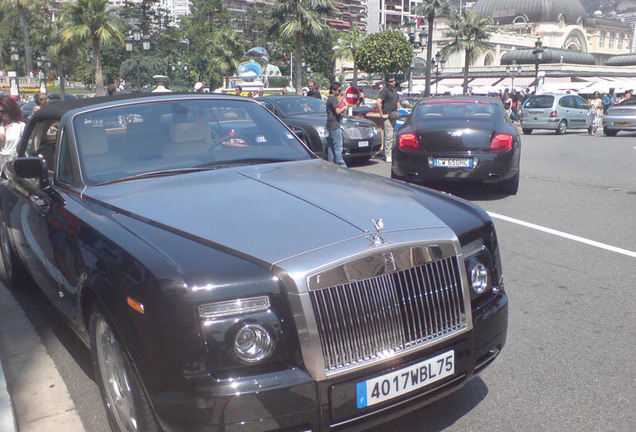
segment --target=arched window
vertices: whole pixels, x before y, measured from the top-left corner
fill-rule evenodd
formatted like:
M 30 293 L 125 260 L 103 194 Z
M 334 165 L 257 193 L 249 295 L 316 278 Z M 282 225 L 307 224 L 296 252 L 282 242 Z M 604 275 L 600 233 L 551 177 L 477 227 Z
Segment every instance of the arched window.
M 599 48 L 604 48 L 605 42 L 605 32 L 601 30 L 599 33 Z
M 617 36 L 617 49 L 622 49 L 623 45 L 623 36 L 624 35 L 620 34 L 618 35 Z
M 608 47 L 609 49 L 613 49 L 614 47 L 614 35 L 613 33 L 609 33 L 608 38 Z
M 558 23 L 560 28 L 563 28 L 565 25 L 565 16 L 563 14 L 560 14 L 559 18 L 558 16 Z

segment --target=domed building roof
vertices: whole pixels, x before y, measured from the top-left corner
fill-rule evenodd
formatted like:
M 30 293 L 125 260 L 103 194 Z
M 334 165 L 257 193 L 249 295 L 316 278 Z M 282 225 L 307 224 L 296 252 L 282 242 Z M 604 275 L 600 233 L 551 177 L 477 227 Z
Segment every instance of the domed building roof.
M 473 10 L 481 17 L 491 17 L 496 24 L 507 24 L 529 22 L 533 23 L 544 22 L 560 23 L 564 24 L 573 25 L 578 24 L 583 26 L 585 24 L 586 12 L 584 8 L 579 0 L 478 0 L 472 10 Z

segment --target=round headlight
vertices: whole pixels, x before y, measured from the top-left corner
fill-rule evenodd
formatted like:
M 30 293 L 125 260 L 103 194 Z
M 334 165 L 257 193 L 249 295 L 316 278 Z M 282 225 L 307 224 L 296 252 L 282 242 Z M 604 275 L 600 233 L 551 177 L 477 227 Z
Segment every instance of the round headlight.
M 481 294 L 485 291 L 488 286 L 488 273 L 486 268 L 483 264 L 479 263 L 472 268 L 471 273 L 471 284 L 472 288 L 477 294 Z
M 270 356 L 274 348 L 274 343 L 273 339 L 267 330 L 262 326 L 255 324 L 246 324 L 238 331 L 235 340 L 234 349 L 238 357 L 242 360 L 249 363 L 255 363 L 263 360 Z

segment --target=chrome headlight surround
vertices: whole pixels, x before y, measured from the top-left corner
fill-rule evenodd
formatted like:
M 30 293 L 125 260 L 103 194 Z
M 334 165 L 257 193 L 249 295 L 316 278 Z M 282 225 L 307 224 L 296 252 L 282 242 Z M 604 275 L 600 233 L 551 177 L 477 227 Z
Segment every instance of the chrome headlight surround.
M 492 256 L 486 246 L 481 244 L 472 244 L 463 248 L 464 261 L 469 284 L 471 288 L 471 299 L 474 299 L 492 291 L 496 287 L 493 278 L 494 271 L 493 266 L 494 264 Z
M 258 363 L 270 357 L 274 351 L 275 347 L 275 339 L 265 327 L 259 324 L 251 323 L 244 323 L 236 333 L 234 340 L 234 344 L 233 348 L 234 352 L 239 359 L 244 362 L 250 364 Z
M 470 271 L 470 279 L 471 287 L 475 293 L 479 295 L 483 293 L 488 288 L 489 284 L 489 279 L 488 272 L 486 268 L 481 262 L 477 262 Z
M 328 130 L 326 127 L 322 127 L 322 126 L 320 127 L 316 127 L 316 130 L 320 138 L 327 138 L 328 136 Z

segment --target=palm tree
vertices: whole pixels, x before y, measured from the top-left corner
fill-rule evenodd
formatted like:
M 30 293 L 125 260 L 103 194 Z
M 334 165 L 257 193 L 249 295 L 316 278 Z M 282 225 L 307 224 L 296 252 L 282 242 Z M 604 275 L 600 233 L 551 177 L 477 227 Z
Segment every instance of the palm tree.
M 107 9 L 108 0 L 78 0 L 74 3 L 67 3 L 64 16 L 64 28 L 62 35 L 62 42 L 90 40 L 93 52 L 95 75 L 96 95 L 100 96 L 105 94 L 103 79 L 101 52 L 102 45 L 116 42 L 122 45 L 124 39 L 115 15 Z
M 215 41 L 211 45 L 210 60 L 210 64 L 214 70 L 208 72 L 217 72 L 223 75 L 225 82 L 225 87 L 228 88 L 230 83 L 229 80 L 230 75 L 236 71 L 241 57 L 244 53 L 244 49 L 239 40 L 236 33 L 230 28 L 222 28 L 214 36 Z
M 46 6 L 46 2 L 41 0 L 31 0 L 27 1 L 23 0 L 2 0 L 2 8 L 10 10 L 16 9 L 18 13 L 20 28 L 22 33 L 24 50 L 25 66 L 26 75 L 33 70 L 33 58 L 30 33 L 28 24 L 30 20 L 26 12 L 38 11 Z
M 434 23 L 436 18 L 442 16 L 450 16 L 453 10 L 449 0 L 424 0 L 419 4 L 417 5 L 414 11 L 416 15 L 426 18 L 428 26 L 426 63 L 425 72 L 425 96 L 430 97 L 431 77 L 432 53 L 433 41 Z
M 353 78 L 352 85 L 357 87 L 358 73 L 358 69 L 355 63 L 355 54 L 365 36 L 365 35 L 361 33 L 358 26 L 354 25 L 351 32 L 345 32 L 339 40 L 336 48 L 334 48 L 334 57 L 338 59 L 354 60 L 353 73 Z
M 443 48 L 442 53 L 445 57 L 451 54 L 463 51 L 465 53 L 464 70 L 463 93 L 467 93 L 469 74 L 469 68 L 472 61 L 479 55 L 492 50 L 492 45 L 488 42 L 492 26 L 489 18 L 481 18 L 473 11 L 462 10 L 461 15 L 453 18 L 445 35 L 454 41 Z
M 296 94 L 299 95 L 302 87 L 302 58 L 303 36 L 322 36 L 329 32 L 331 28 L 321 19 L 335 10 L 332 0 L 279 0 L 274 6 L 272 10 L 272 18 L 274 22 L 271 31 L 276 33 L 284 38 L 295 38 L 295 60 L 294 69 Z

